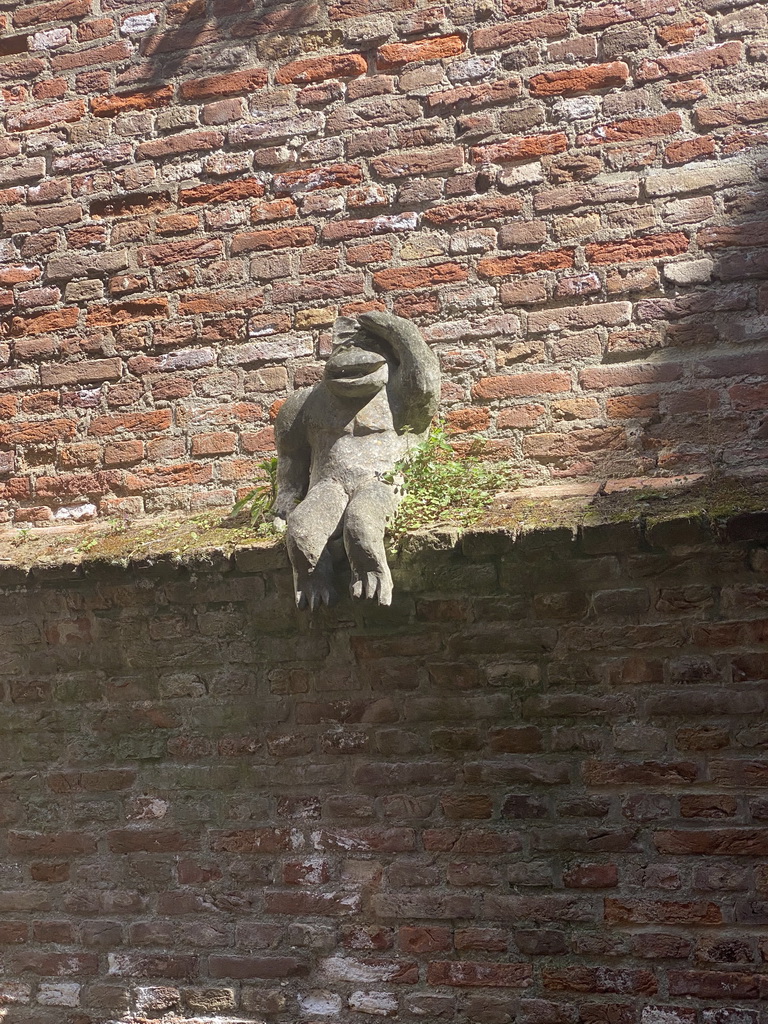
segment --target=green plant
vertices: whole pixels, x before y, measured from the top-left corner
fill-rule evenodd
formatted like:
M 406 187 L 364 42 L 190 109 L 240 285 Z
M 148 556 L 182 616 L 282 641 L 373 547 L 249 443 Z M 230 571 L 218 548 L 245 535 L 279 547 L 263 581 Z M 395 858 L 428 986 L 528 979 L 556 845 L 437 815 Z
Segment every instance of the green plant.
M 413 445 L 385 479 L 404 489 L 405 495 L 390 526 L 390 533 L 396 539 L 409 530 L 445 523 L 468 527 L 480 519 L 497 492 L 515 486 L 517 479 L 506 464 L 485 462 L 482 457 L 486 441 L 475 439 L 464 457 L 457 457 L 450 443 L 444 424 L 440 422 L 432 428 L 423 442 Z
M 269 536 L 275 533 L 272 518 L 269 514 L 274 504 L 277 494 L 277 471 L 278 461 L 276 457 L 272 457 L 261 462 L 258 467 L 261 477 L 254 488 L 235 503 L 232 514 L 237 515 L 242 512 L 246 512 L 251 526 L 256 528 L 257 536 Z

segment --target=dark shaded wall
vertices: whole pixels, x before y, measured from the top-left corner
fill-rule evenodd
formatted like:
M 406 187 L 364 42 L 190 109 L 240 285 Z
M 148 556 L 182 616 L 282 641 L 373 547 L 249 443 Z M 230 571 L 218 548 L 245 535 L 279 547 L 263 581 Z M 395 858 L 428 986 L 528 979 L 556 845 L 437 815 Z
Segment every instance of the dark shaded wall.
M 388 611 L 346 603 L 313 619 L 292 609 L 289 576 L 280 551 L 248 551 L 179 568 L 164 563 L 3 574 L 0 745 L 0 1002 L 7 1024 L 99 1024 L 178 1011 L 183 1019 L 361 1022 L 379 1014 L 398 1021 L 547 1024 L 758 1024 L 767 1002 L 768 728 L 768 595 L 765 515 L 744 515 L 712 529 L 700 521 L 677 520 L 642 529 L 629 522 L 583 529 L 578 541 L 562 530 L 539 531 L 521 539 L 482 533 L 457 544 L 452 532 L 410 539 L 398 566 L 396 604 Z

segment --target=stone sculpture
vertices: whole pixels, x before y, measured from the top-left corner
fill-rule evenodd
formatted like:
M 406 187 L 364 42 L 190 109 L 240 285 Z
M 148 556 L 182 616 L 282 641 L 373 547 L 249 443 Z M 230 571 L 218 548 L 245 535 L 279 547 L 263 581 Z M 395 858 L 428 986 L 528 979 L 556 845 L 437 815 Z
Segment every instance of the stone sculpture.
M 423 439 L 438 405 L 440 381 L 438 360 L 411 322 L 386 312 L 369 312 L 354 319 L 339 317 L 334 324 L 333 348 L 320 383 L 294 393 L 280 409 L 275 427 L 278 456 L 276 524 L 286 529 L 287 546 L 293 569 L 297 606 L 313 608 L 334 602 L 332 543 L 341 536 L 351 568 L 351 596 L 377 599 L 382 606 L 391 604 L 392 582 L 384 545 L 384 531 L 402 496 L 390 479 L 394 465 L 412 445 Z

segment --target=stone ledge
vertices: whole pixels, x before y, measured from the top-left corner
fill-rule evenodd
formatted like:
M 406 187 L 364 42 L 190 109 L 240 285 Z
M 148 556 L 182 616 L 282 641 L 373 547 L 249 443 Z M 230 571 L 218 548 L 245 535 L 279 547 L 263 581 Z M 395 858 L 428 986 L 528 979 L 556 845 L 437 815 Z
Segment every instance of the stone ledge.
M 526 488 L 498 495 L 482 521 L 466 531 L 447 523 L 406 534 L 393 557 L 394 566 L 403 567 L 429 553 L 432 557 L 459 556 L 478 563 L 511 552 L 525 558 L 545 549 L 578 547 L 579 555 L 594 556 L 702 544 L 719 541 L 761 543 L 768 541 L 768 479 L 762 476 L 721 478 L 692 476 L 668 478 L 633 478 L 601 484 L 580 482 Z M 5 586 L 31 579 L 53 581 L 130 570 L 155 576 L 172 574 L 182 567 L 193 571 L 256 573 L 288 569 L 288 560 L 280 538 L 255 539 L 251 529 L 235 523 L 222 512 L 193 516 L 179 514 L 116 524 L 95 523 L 0 531 L 0 580 Z

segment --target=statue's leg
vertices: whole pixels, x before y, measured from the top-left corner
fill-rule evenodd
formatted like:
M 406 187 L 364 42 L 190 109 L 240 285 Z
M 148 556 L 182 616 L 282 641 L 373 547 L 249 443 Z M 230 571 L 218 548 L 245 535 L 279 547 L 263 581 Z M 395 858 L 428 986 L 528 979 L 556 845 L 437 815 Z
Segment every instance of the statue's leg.
M 330 605 L 335 602 L 337 596 L 332 584 L 333 568 L 328 542 L 331 536 L 338 531 L 349 498 L 343 487 L 332 481 L 324 481 L 311 488 L 306 496 L 287 517 L 286 543 L 293 570 L 296 601 L 298 608 L 308 606 L 313 610 L 323 603 Z
M 344 521 L 344 541 L 352 571 L 350 591 L 353 597 L 377 598 L 380 605 L 390 605 L 392 597 L 392 579 L 387 560 L 384 542 L 384 535 L 387 523 L 394 514 L 400 499 L 393 486 L 378 480 L 372 480 L 359 488 L 351 498 Z

